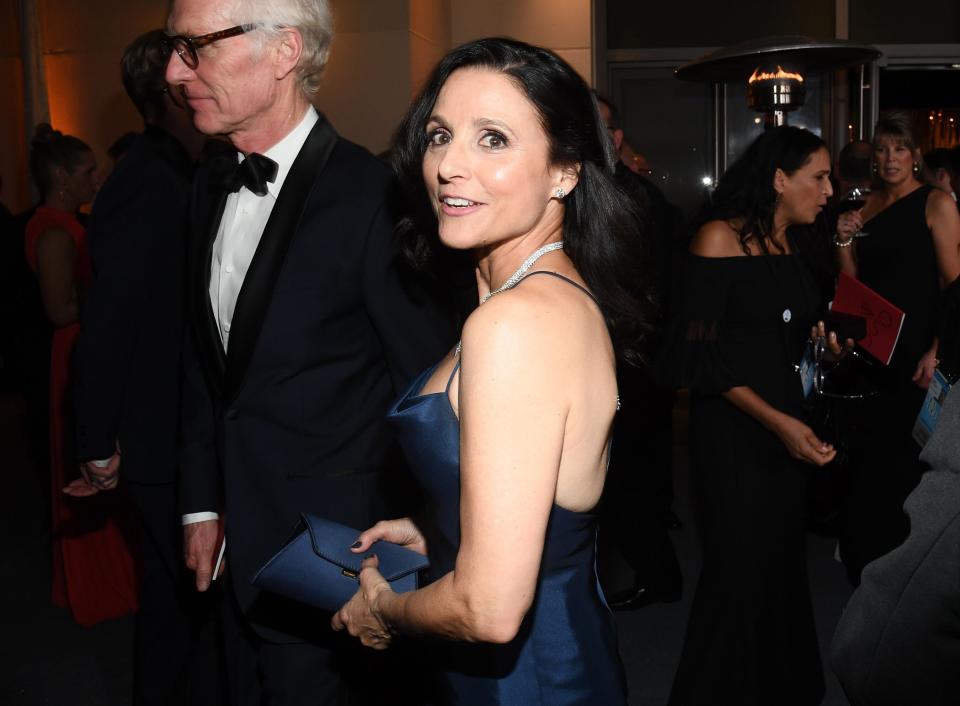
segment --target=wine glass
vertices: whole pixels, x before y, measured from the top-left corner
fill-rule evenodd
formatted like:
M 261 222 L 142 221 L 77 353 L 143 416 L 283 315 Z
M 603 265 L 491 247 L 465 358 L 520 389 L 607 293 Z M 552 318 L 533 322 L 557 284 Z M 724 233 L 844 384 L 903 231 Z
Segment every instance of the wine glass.
M 850 189 L 839 205 L 839 213 L 842 213 L 853 210 L 860 210 L 865 206 L 866 200 L 871 190 L 867 187 L 855 186 Z M 859 230 L 850 236 L 853 238 L 863 237 L 870 234 L 862 230 Z

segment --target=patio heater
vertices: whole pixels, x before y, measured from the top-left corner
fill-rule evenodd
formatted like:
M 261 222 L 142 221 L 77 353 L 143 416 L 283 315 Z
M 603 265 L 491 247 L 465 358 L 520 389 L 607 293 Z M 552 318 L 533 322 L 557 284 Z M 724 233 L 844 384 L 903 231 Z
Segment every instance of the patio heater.
M 705 187 L 715 184 L 727 166 L 728 126 L 726 120 L 726 92 L 728 84 L 747 85 L 747 105 L 759 114 L 756 122 L 762 122 L 767 129 L 787 124 L 789 113 L 802 107 L 807 96 L 807 83 L 810 76 L 852 66 L 860 66 L 859 78 L 860 112 L 862 117 L 866 87 L 864 66 L 881 58 L 881 52 L 872 46 L 839 39 L 819 39 L 803 36 L 778 36 L 751 40 L 712 51 L 678 68 L 674 73 L 677 79 L 714 85 L 712 150 L 713 174 L 703 179 Z

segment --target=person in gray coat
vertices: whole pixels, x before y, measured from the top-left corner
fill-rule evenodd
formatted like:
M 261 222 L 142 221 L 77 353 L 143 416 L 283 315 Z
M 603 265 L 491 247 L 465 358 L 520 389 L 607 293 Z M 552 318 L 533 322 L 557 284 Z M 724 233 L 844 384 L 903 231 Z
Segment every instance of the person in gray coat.
M 957 704 L 960 697 L 960 515 L 960 384 L 955 384 L 945 402 L 938 425 L 919 457 L 931 467 L 905 502 L 904 509 L 910 518 L 911 532 L 902 545 L 864 567 L 861 586 L 853 594 L 839 622 L 832 642 L 830 662 L 853 706 L 944 706 Z

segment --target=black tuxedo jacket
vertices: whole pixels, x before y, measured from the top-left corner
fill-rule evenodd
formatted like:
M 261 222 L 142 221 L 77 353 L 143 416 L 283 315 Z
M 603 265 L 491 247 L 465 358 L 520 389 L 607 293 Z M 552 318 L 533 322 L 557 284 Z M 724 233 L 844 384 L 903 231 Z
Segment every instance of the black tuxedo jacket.
M 244 280 L 231 323 L 229 351 L 225 356 L 209 297 L 211 256 L 225 201 L 212 169 L 201 169 L 195 182 L 191 223 L 194 233 L 188 299 L 193 336 L 186 346 L 181 494 L 184 512 L 225 511 L 229 572 L 239 603 L 261 633 L 276 639 L 318 626 L 296 609 L 288 625 L 283 602 L 253 589 L 250 577 L 289 537 L 303 511 L 363 529 L 384 515 L 383 469 L 394 471 L 392 437 L 383 417 L 389 405 L 415 375 L 441 356 L 455 336 L 417 293 L 397 255 L 394 237 L 395 181 L 389 169 L 363 149 L 340 138 L 321 115 L 286 178 Z
M 88 235 L 94 271 L 93 281 L 84 301 L 75 365 L 78 458 L 82 460 L 111 457 L 118 439 L 122 450 L 122 473 L 126 479 L 149 484 L 170 483 L 176 480 L 180 368 L 183 333 L 183 299 L 188 208 L 193 166 L 188 154 L 176 139 L 159 128 L 148 127 L 118 164 L 98 194 L 89 222 Z

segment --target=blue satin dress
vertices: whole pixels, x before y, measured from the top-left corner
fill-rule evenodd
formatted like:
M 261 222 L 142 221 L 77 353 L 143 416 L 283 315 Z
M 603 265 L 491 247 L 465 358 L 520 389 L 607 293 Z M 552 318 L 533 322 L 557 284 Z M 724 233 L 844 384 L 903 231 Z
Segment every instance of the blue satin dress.
M 618 652 L 613 618 L 599 586 L 595 568 L 596 515 L 570 511 L 554 504 L 550 514 L 536 596 L 516 638 L 506 645 L 447 643 L 437 645 L 430 661 L 439 673 L 438 703 L 487 706 L 621 706 L 626 704 L 625 680 Z M 427 539 L 430 563 L 429 581 L 436 580 L 453 570 L 460 540 L 459 422 L 450 404 L 447 392 L 418 395 L 435 368 L 425 371 L 391 409 L 388 418 L 393 423 L 412 470 L 425 495 L 427 509 L 421 527 Z

